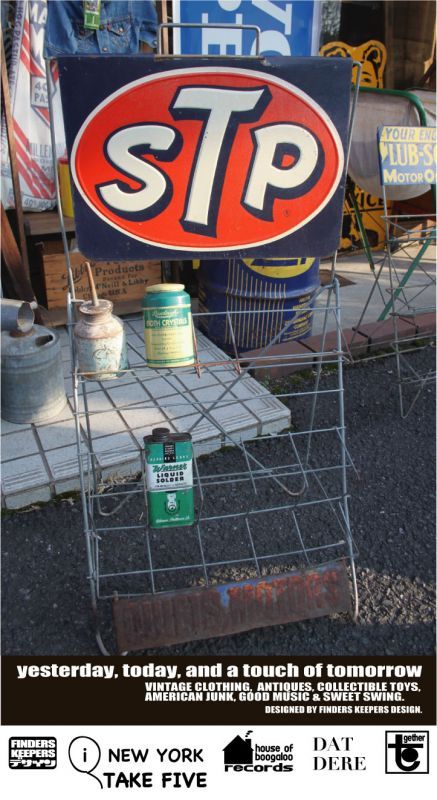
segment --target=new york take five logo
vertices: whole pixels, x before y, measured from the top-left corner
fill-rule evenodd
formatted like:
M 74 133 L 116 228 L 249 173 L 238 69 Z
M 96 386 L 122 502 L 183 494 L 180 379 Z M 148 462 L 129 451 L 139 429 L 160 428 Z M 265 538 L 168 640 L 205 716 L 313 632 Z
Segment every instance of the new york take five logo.
M 117 231 L 139 242 L 165 250 L 225 252 L 263 246 L 289 236 L 319 215 L 332 198 L 342 177 L 344 166 L 343 144 L 336 128 L 326 111 L 303 90 L 277 75 L 250 69 L 220 66 L 161 71 L 130 82 L 110 94 L 89 114 L 75 134 L 70 159 L 74 186 L 92 212 Z

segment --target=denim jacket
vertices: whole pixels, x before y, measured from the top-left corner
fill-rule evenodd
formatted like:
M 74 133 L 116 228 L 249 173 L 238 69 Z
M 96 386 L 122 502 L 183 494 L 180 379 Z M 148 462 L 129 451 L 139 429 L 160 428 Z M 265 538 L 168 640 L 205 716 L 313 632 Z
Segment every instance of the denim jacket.
M 80 0 L 49 0 L 45 39 L 45 57 L 55 57 L 65 54 L 131 54 L 139 52 L 139 41 L 148 43 L 152 48 L 156 47 L 157 17 L 155 6 L 151 0 L 132 0 L 124 2 L 101 0 L 101 19 L 99 31 L 84 29 L 83 2 Z

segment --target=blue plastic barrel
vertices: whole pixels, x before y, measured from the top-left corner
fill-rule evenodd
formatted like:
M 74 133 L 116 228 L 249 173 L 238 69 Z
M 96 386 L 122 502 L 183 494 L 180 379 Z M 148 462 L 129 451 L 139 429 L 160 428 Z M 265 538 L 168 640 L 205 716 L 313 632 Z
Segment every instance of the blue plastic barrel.
M 279 259 L 255 259 L 244 259 L 199 261 L 199 312 L 250 312 L 230 315 L 236 344 L 239 352 L 265 347 L 290 323 L 286 329 L 275 342 L 279 343 L 311 336 L 315 295 L 320 285 L 319 259 L 309 258 Z M 229 354 L 234 352 L 231 327 L 224 313 L 214 315 L 210 313 L 204 317 L 199 317 L 199 327 L 213 341 Z

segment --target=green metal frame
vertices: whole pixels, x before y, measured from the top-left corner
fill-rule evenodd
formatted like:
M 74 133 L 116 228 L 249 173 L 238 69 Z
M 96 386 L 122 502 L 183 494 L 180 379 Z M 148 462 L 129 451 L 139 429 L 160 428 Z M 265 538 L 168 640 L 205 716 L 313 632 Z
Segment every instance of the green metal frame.
M 426 240 L 413 260 L 399 284 L 397 288 L 393 293 L 393 297 L 386 305 L 383 311 L 378 318 L 378 321 L 384 321 L 387 317 L 394 306 L 394 302 L 400 294 L 423 257 L 430 245 L 434 240 L 431 237 L 427 240 Z

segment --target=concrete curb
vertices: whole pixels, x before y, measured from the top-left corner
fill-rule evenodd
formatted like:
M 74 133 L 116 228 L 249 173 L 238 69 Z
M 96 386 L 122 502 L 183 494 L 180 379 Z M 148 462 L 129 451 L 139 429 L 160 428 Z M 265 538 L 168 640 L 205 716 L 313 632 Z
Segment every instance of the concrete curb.
M 300 341 L 293 341 L 275 345 L 269 348 L 267 354 L 263 356 L 263 349 L 246 352 L 240 361 L 244 367 L 251 363 L 250 368 L 256 379 L 277 378 L 313 367 L 315 362 L 322 358 L 323 363 L 333 363 L 337 349 L 337 335 L 335 331 L 329 331 L 325 337 L 322 356 L 322 334 L 312 336 Z M 391 346 L 394 340 L 393 320 L 369 323 L 356 328 L 342 330 L 342 351 L 352 361 L 358 357 L 379 351 Z M 429 313 L 419 314 L 412 318 L 399 318 L 398 327 L 399 336 L 404 343 L 412 342 L 417 339 L 436 336 L 436 312 Z

